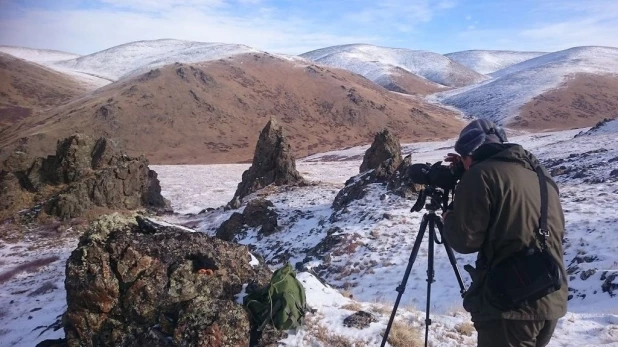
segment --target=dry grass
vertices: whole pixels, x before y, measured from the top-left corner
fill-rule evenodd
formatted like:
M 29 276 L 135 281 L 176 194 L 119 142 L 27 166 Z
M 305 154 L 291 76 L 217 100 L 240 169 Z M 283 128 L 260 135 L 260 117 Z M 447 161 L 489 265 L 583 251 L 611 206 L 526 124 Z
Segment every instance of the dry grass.
M 39 259 L 33 261 L 18 265 L 18 266 L 4 273 L 0 274 L 0 284 L 7 282 L 9 280 L 18 274 L 24 272 L 33 272 L 44 266 L 45 266 L 59 259 L 59 257 L 55 256 L 48 257 Z
M 465 322 L 463 323 L 458 324 L 455 326 L 455 330 L 459 333 L 466 336 L 472 336 L 472 335 L 475 330 L 473 323 L 469 322 Z
M 378 313 L 384 315 L 388 315 L 392 312 L 392 308 L 389 308 L 388 306 L 381 304 L 372 304 L 371 307 L 371 311 L 374 313 Z
M 387 340 L 391 346 L 396 347 L 420 347 L 424 345 L 424 342 L 419 331 L 415 328 L 408 324 L 401 321 L 394 320 L 390 331 Z
M 353 298 L 353 296 L 352 292 L 348 289 L 342 289 L 344 290 L 339 290 L 340 294 L 347 298 Z
M 352 311 L 358 311 L 362 310 L 362 306 L 357 302 L 352 302 L 341 306 L 340 308 Z
M 328 328 L 319 323 L 322 317 L 323 316 L 311 316 L 306 321 L 306 326 L 311 335 L 323 343 L 327 346 L 332 347 L 370 347 L 366 341 L 358 339 L 354 339 L 341 335 L 336 334 L 328 330 Z

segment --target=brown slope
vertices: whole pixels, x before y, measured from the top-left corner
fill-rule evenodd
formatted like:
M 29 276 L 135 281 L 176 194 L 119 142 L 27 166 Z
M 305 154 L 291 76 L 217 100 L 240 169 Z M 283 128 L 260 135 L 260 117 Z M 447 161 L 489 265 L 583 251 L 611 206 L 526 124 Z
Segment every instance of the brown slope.
M 130 154 L 145 153 L 152 163 L 163 164 L 202 163 L 228 163 L 250 160 L 260 130 L 273 115 L 283 127 L 298 157 L 322 151 L 370 142 L 374 133 L 385 127 L 391 128 L 402 141 L 415 141 L 447 137 L 455 134 L 462 126 L 451 111 L 390 92 L 359 76 L 346 71 L 305 65 L 264 54 L 249 54 L 230 59 L 196 64 L 176 64 L 167 66 L 129 80 L 119 81 L 99 89 L 90 96 L 63 106 L 52 115 L 29 119 L 10 129 L 11 135 L 0 141 L 0 146 L 13 149 L 21 137 L 29 137 L 29 153 L 42 154 L 56 139 L 78 131 L 92 135 L 116 138 Z
M 603 75 L 580 73 L 570 77 L 561 87 L 539 95 L 521 108 L 520 115 L 509 125 L 515 128 L 534 130 L 551 130 L 572 129 L 592 126 L 605 118 L 618 118 L 618 75 Z
M 387 81 L 381 81 L 379 84 L 392 91 L 397 92 L 414 95 L 427 95 L 447 90 L 451 88 L 438 84 L 423 78 L 399 67 L 393 67 L 392 69 L 393 73 L 389 76 Z
M 85 91 L 78 83 L 68 77 L 39 65 L 19 59 L 4 53 L 0 53 L 0 130 L 24 118 L 48 108 L 59 105 L 81 94 Z

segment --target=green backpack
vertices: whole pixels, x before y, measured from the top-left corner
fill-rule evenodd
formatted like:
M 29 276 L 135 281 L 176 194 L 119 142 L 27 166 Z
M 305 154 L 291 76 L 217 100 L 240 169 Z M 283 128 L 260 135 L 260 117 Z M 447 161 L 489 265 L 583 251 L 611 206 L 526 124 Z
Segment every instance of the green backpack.
M 289 263 L 274 272 L 269 285 L 244 297 L 243 304 L 249 312 L 254 322 L 258 326 L 257 330 L 261 331 L 268 322 L 271 322 L 276 329 L 281 330 L 287 330 L 296 328 L 303 325 L 306 308 L 306 302 L 305 291 L 301 283 L 296 279 L 296 275 L 292 266 Z

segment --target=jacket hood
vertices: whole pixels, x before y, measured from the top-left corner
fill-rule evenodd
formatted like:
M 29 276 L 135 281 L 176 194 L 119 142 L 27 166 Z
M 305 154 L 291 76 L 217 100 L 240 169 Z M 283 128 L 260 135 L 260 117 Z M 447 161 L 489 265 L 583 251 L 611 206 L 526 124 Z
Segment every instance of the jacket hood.
M 487 144 L 480 147 L 474 152 L 473 156 L 477 162 L 480 162 L 488 160 L 511 162 L 516 162 L 533 171 L 541 165 L 537 158 L 532 154 L 524 149 L 521 145 L 515 144 Z

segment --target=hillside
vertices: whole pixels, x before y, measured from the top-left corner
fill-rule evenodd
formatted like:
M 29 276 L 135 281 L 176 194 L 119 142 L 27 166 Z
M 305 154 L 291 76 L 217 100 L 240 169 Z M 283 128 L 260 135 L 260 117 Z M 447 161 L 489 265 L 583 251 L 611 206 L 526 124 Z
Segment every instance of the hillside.
M 487 75 L 502 69 L 545 54 L 544 52 L 523 52 L 515 51 L 493 50 L 467 50 L 445 54 L 445 56 L 454 61 L 479 73 Z
M 18 144 L 20 138 L 26 137 L 31 156 L 45 154 L 58 138 L 78 132 L 96 136 L 109 136 L 119 139 L 121 146 L 131 154 L 145 153 L 152 163 L 180 164 L 197 163 L 230 163 L 250 160 L 259 132 L 271 116 L 277 118 L 283 126 L 298 157 L 318 152 L 369 142 L 376 131 L 388 127 L 407 142 L 454 136 L 461 126 L 454 112 L 413 98 L 391 93 L 359 76 L 346 71 L 301 64 L 292 60 L 278 58 L 268 54 L 244 54 L 232 58 L 196 64 L 173 64 L 130 79 L 124 79 L 106 86 L 86 97 L 58 108 L 54 113 L 29 119 L 7 130 L 0 143 L 5 155 Z
M 446 92 L 435 95 L 436 99 L 442 103 L 456 107 L 469 115 L 491 119 L 500 123 L 536 129 L 561 129 L 582 126 L 590 126 L 607 116 L 598 112 L 612 111 L 618 94 L 615 87 L 618 69 L 618 49 L 606 47 L 578 47 L 547 54 L 509 67 L 493 73 L 494 79 L 456 90 Z M 552 124 L 552 119 L 558 120 L 556 124 Z M 550 110 L 559 110 L 558 115 Z M 587 104 L 594 105 L 590 109 Z
M 382 47 L 360 44 L 336 46 L 320 49 L 302 54 L 300 56 L 321 64 L 345 69 L 362 75 L 371 80 L 383 85 L 379 80 L 398 74 L 399 68 L 443 86 L 456 87 L 464 86 L 487 79 L 487 77 L 469 69 L 437 53 L 404 49 Z
M 35 115 L 48 108 L 62 104 L 79 95 L 86 91 L 75 81 L 59 73 L 46 68 L 42 66 L 19 59 L 4 53 L 0 53 L 0 132 L 8 126 L 24 118 Z
M 520 113 L 511 123 L 511 127 L 523 129 L 571 129 L 591 126 L 606 118 L 618 118 L 618 75 L 600 75 L 580 73 L 569 77 L 560 87 L 534 97 L 531 101 L 522 106 Z

